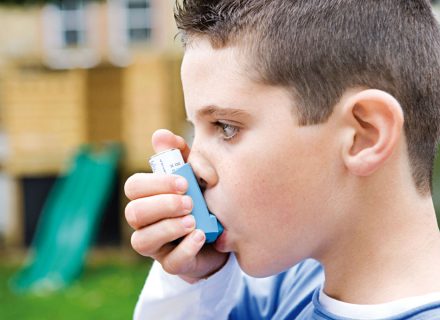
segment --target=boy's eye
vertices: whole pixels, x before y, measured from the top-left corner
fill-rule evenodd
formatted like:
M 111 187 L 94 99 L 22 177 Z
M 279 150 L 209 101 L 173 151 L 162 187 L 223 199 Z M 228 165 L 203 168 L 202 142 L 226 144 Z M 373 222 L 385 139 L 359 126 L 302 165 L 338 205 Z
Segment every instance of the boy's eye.
M 220 132 L 224 140 L 230 140 L 234 138 L 237 134 L 239 132 L 239 128 L 230 124 L 224 122 L 218 121 L 217 121 L 213 123 L 218 129 Z

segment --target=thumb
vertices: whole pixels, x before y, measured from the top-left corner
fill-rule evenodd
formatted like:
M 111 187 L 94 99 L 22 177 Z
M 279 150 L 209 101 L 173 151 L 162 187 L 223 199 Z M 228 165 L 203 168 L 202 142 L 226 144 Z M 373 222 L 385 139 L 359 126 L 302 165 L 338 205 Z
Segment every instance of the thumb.
M 159 129 L 154 132 L 152 136 L 152 142 L 153 148 L 156 153 L 169 149 L 175 148 L 180 149 L 183 157 L 186 161 L 190 152 L 190 148 L 185 141 L 181 136 L 176 135 L 170 131 L 165 129 Z

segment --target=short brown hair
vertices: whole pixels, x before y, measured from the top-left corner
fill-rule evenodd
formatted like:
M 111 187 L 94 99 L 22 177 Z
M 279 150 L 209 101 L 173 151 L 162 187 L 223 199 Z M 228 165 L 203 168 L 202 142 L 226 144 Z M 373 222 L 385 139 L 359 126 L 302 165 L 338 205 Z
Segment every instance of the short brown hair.
M 413 176 L 417 189 L 423 194 L 430 193 L 432 182 L 432 170 L 440 128 L 440 110 L 438 104 L 440 97 L 440 35 L 437 22 L 433 15 L 428 1 L 419 0 L 213 0 L 185 0 L 176 6 L 175 17 L 185 45 L 195 38 L 202 36 L 209 39 L 214 48 L 236 45 L 242 47 L 251 60 L 251 66 L 260 81 L 289 88 L 298 104 L 296 110 L 301 126 L 325 122 L 331 114 L 334 106 L 348 88 L 360 87 L 375 88 L 389 92 L 399 101 L 403 109 L 405 118 L 404 127 Z

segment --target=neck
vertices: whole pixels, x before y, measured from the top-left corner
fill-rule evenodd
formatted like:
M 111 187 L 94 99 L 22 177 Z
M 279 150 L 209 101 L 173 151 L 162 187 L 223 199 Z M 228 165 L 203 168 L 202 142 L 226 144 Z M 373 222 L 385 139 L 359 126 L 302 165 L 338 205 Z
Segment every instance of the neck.
M 363 206 L 355 205 L 349 212 L 351 224 L 331 239 L 331 250 L 322 250 L 323 253 L 316 258 L 324 265 L 326 279 L 324 289 L 325 293 L 334 298 L 345 302 L 359 304 L 372 304 L 383 303 L 407 297 L 421 295 L 440 291 L 440 234 L 436 222 L 434 208 L 430 197 L 423 198 L 416 193 L 399 192 L 376 194 L 367 202 L 365 196 L 368 192 L 359 192 L 360 198 L 353 203 L 363 203 Z M 391 190 L 397 191 L 394 185 Z

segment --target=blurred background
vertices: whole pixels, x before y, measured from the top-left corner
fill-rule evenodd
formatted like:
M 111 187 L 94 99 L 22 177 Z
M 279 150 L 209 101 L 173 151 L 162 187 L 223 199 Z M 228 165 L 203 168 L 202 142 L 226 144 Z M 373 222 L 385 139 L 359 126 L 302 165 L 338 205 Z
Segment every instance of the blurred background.
M 149 171 L 147 160 L 152 154 L 150 135 L 158 128 L 168 128 L 183 136 L 187 133 L 179 73 L 182 51 L 173 19 L 174 0 L 109 0 L 105 1 L 69 0 L 48 1 L 38 0 L 0 1 L 0 319 L 122 319 L 131 318 L 136 300 L 145 280 L 151 261 L 134 253 L 130 246 L 131 231 L 124 219 L 125 197 L 123 193 L 124 180 L 134 172 Z M 435 204 L 440 204 L 440 167 L 436 165 L 434 187 Z
M 182 51 L 173 17 L 174 0 L 122 0 L 90 1 L 84 0 L 32 1 L 0 1 L 0 319 L 92 319 L 121 319 L 130 317 L 149 268 L 150 261 L 137 255 L 129 246 L 131 229 L 126 225 L 123 212 L 126 202 L 122 187 L 127 177 L 135 172 L 149 171 L 148 158 L 152 155 L 151 136 L 157 128 L 169 128 L 180 134 L 185 134 L 185 119 L 179 73 Z M 43 277 L 51 279 L 50 283 L 38 281 Z

